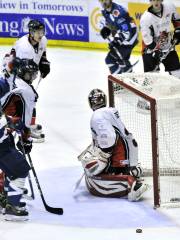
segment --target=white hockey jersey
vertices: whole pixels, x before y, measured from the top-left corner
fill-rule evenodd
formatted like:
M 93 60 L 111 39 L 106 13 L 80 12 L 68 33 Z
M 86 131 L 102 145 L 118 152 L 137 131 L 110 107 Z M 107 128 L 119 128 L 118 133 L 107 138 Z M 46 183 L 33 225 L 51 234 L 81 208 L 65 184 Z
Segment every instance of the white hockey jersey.
M 151 7 L 146 11 L 144 13 L 141 17 L 140 22 L 140 27 L 142 35 L 143 43 L 144 47 L 151 44 L 153 41 L 157 42 L 162 32 L 166 32 L 168 34 L 169 38 L 166 45 L 162 50 L 166 51 L 170 47 L 171 35 L 171 31 L 172 29 L 171 24 L 173 23 L 175 27 L 177 21 L 180 26 L 180 16 L 177 12 L 175 6 L 171 3 L 163 3 L 162 6 L 163 6 L 161 14 L 161 16 L 159 16 L 151 12 Z
M 23 110 L 22 121 L 24 122 L 25 126 L 29 128 L 30 126 L 33 112 L 38 96 L 36 92 L 32 86 L 27 84 L 26 82 L 18 78 L 16 78 L 15 83 L 16 87 L 11 91 L 6 94 L 1 100 L 2 107 L 5 107 L 12 96 L 14 94 L 20 97 L 23 104 Z
M 44 35 L 42 38 L 39 44 L 37 49 L 34 49 L 32 45 L 30 43 L 28 37 L 30 36 L 28 35 L 29 34 L 25 35 L 18 40 L 16 42 L 12 49 L 14 49 L 16 53 L 16 57 L 22 58 L 33 59 L 36 64 L 39 65 L 40 60 L 43 54 L 46 50 L 47 43 L 47 39 Z
M 92 135 L 93 141 L 94 139 L 95 144 L 101 148 L 107 148 L 111 147 L 115 144 L 116 140 L 116 131 L 118 131 L 120 135 L 124 138 L 126 137 L 125 131 L 125 127 L 120 118 L 117 109 L 114 108 L 104 107 L 93 112 L 90 123 Z

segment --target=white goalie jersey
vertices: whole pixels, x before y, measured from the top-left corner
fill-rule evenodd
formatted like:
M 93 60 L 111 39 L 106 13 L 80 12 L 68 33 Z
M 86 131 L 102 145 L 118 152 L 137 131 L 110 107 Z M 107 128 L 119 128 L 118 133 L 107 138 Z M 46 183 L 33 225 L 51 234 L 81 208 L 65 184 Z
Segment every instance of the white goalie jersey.
M 151 44 L 153 42 L 157 43 L 162 33 L 166 33 L 167 38 L 165 43 L 163 47 L 162 45 L 161 51 L 167 51 L 167 49 L 169 49 L 171 42 L 171 33 L 172 29 L 171 24 L 173 24 L 175 28 L 176 26 L 180 26 L 180 16 L 177 12 L 175 6 L 171 3 L 163 3 L 163 7 L 162 10 L 161 15 L 157 15 L 155 14 L 151 11 L 151 7 L 146 11 L 145 11 L 140 20 L 140 25 L 144 47 Z
M 33 59 L 36 64 L 39 65 L 40 60 L 44 52 L 46 52 L 47 40 L 47 39 L 44 35 L 43 37 L 37 46 L 37 48 L 35 47 L 34 49 L 33 47 L 30 43 L 28 37 L 30 36 L 26 35 L 17 40 L 13 47 L 14 51 L 15 49 L 16 57 L 19 57 L 21 59 L 25 58 L 29 59 Z
M 116 139 L 116 135 L 115 128 L 120 134 L 124 139 L 126 136 L 125 131 L 125 127 L 120 118 L 119 115 L 118 111 L 114 108 L 103 107 L 93 112 L 93 114 L 91 118 L 90 126 L 91 126 L 92 137 L 96 145 L 101 148 L 108 148 L 112 147 L 115 143 Z

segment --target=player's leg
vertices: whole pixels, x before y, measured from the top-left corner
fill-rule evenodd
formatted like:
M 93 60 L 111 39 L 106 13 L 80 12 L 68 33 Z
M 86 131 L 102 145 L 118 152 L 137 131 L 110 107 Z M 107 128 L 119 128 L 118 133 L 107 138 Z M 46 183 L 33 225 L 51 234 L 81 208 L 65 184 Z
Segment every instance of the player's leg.
M 9 148 L 8 152 L 7 150 L 1 153 L 0 160 L 0 167 L 2 168 L 6 175 L 4 188 L 6 195 L 6 201 L 4 215 L 6 220 L 27 220 L 28 218 L 28 213 L 25 209 L 21 208 L 21 206 L 20 201 L 23 193 L 23 189 L 25 184 L 25 179 L 27 176 L 30 169 L 29 165 L 21 153 L 14 148 Z
M 122 59 L 121 60 L 117 53 L 114 49 L 110 49 L 110 50 L 105 59 L 105 62 L 108 67 L 111 74 L 118 74 L 122 73 L 122 69 L 126 66 L 125 65 Z
M 180 64 L 178 55 L 176 51 L 171 51 L 166 58 L 166 59 L 163 60 L 163 63 L 165 67 L 165 71 L 169 72 L 172 75 L 178 78 L 180 78 Z

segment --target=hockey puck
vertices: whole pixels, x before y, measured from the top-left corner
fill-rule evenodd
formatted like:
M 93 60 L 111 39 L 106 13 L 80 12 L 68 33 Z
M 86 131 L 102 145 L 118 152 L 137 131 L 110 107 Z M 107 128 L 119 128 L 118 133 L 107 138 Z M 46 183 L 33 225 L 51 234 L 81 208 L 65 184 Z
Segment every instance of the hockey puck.
M 142 229 L 138 228 L 137 230 L 136 228 L 136 233 L 142 233 Z

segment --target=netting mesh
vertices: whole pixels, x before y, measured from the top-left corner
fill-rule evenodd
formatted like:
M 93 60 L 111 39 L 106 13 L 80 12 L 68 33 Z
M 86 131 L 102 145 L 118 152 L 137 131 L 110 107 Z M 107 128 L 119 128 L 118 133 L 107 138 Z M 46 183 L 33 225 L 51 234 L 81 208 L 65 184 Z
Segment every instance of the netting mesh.
M 180 145 L 180 80 L 177 79 L 171 76 L 156 74 L 122 74 L 115 77 L 120 80 L 147 95 L 155 99 L 157 104 L 157 132 L 159 156 L 160 189 L 160 193 L 161 203 L 172 203 L 180 201 Z M 114 97 L 115 107 L 119 110 L 122 121 L 124 122 L 128 130 L 132 132 L 138 142 L 139 148 L 139 160 L 144 170 L 146 176 L 152 175 L 152 156 L 151 123 L 151 118 L 150 103 L 133 92 L 125 88 L 123 89 L 117 90 L 117 83 L 113 85 L 116 86 L 114 92 Z

